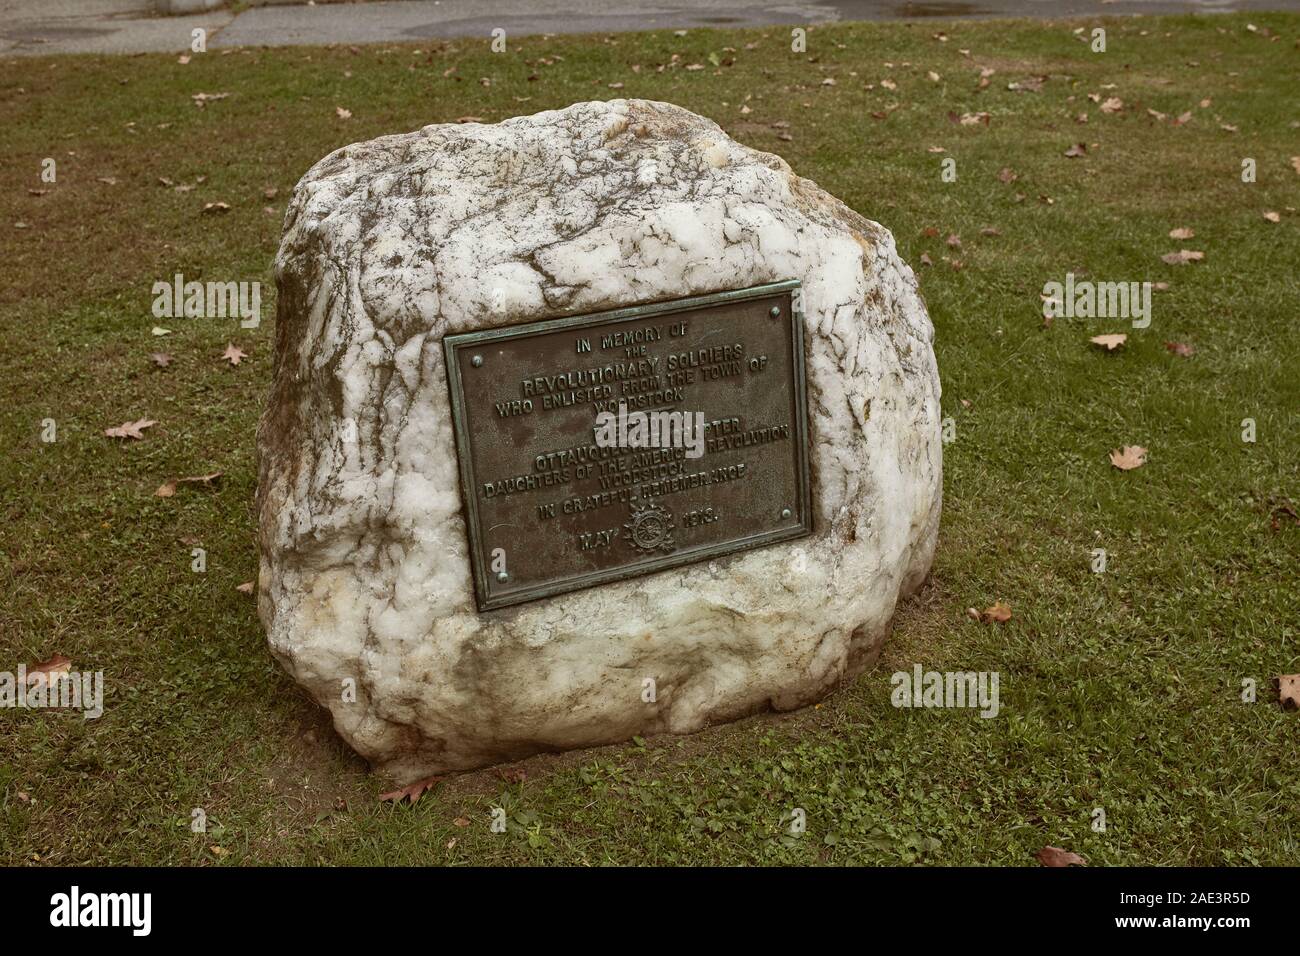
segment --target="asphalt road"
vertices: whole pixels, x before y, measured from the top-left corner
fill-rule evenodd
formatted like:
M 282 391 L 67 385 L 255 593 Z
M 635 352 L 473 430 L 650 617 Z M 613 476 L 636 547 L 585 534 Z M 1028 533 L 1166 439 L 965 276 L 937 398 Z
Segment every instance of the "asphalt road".
M 861 20 L 979 17 L 1040 17 L 1300 9 L 1300 0 L 955 0 L 826 0 L 816 3 L 745 0 L 710 0 L 703 4 L 679 0 L 471 0 L 386 0 L 382 2 L 260 6 L 234 14 L 224 9 L 180 17 L 158 17 L 150 0 L 0 0 L 0 56 L 78 53 L 182 52 L 188 49 L 193 28 L 206 28 L 209 49 L 304 44 L 410 42 L 428 38 L 487 37 L 498 27 L 513 35 L 776 25 Z

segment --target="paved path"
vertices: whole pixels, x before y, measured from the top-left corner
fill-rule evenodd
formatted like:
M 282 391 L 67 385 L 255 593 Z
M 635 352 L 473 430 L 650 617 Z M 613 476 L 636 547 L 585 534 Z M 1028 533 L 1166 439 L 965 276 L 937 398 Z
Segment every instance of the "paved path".
M 223 10 L 178 17 L 157 17 L 149 0 L 0 0 L 0 56 L 87 52 L 91 53 L 180 52 L 187 50 L 194 27 L 207 29 L 210 48 L 304 44 L 410 42 L 431 38 L 486 37 L 498 26 L 512 35 L 753 26 L 861 20 L 1013 16 L 1046 17 L 1281 9 L 1300 10 L 1300 0 L 961 0 L 824 0 L 814 3 L 750 0 L 431 0 L 384 0 L 380 2 L 255 7 L 236 14 Z

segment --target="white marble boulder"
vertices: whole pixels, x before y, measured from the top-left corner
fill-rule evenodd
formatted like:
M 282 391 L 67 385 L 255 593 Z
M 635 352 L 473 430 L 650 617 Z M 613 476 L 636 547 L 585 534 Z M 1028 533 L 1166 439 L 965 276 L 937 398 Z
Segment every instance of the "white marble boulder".
M 623 741 L 636 734 L 687 733 L 769 708 L 784 711 L 814 703 L 875 660 L 899 600 L 919 588 L 932 562 L 941 505 L 940 390 L 928 314 L 890 233 L 792 172 L 782 158 L 737 144 L 712 121 L 668 103 L 615 99 L 490 124 L 436 125 L 341 148 L 314 165 L 294 191 L 277 260 L 278 295 L 274 380 L 259 430 L 259 614 L 275 657 L 330 713 L 341 737 L 376 766 L 403 781 L 559 750 Z M 811 537 L 482 614 L 476 611 L 442 345 L 444 335 L 787 280 L 802 280 L 814 531 Z M 656 683 L 655 702 L 642 700 L 647 675 Z

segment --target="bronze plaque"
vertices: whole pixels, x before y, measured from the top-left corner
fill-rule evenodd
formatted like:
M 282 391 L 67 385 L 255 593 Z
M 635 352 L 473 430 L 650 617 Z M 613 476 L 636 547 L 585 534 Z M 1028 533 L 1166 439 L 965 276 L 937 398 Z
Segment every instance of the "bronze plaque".
M 802 316 L 795 311 L 797 280 L 746 289 L 445 337 L 444 346 L 478 608 L 484 611 L 800 537 L 811 532 Z

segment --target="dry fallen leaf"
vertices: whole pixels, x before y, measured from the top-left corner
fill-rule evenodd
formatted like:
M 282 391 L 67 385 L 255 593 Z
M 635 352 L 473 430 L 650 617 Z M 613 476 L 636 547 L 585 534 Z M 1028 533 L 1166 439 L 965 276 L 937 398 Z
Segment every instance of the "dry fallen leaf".
M 453 825 L 460 827 L 467 827 L 471 825 L 470 819 L 463 817 L 458 817 L 453 820 Z
M 155 491 L 154 495 L 158 497 L 168 498 L 174 496 L 176 491 L 176 480 L 170 480 L 165 482 Z
M 227 360 L 233 366 L 239 365 L 242 359 L 247 357 L 247 354 L 238 347 L 232 344 L 228 344 L 220 359 Z
M 1295 709 L 1300 708 L 1300 673 L 1291 675 L 1279 675 L 1278 680 L 1279 698 L 1283 709 Z
M 1184 240 L 1194 238 L 1195 234 L 1191 228 L 1183 227 L 1178 227 L 1173 229 L 1168 233 L 1169 237 L 1180 240 Z
M 1092 337 L 1089 341 L 1094 344 L 1105 347 L 1108 351 L 1112 351 L 1124 344 L 1127 339 L 1127 335 L 1122 333 L 1116 334 L 1104 334 Z
M 1191 345 L 1179 342 L 1171 341 L 1166 341 L 1164 344 L 1165 348 L 1172 354 L 1183 357 L 1189 357 L 1195 353 L 1195 347 Z
M 1115 113 L 1123 110 L 1123 103 L 1121 99 L 1117 97 L 1110 97 L 1100 104 L 1100 108 L 1103 113 Z
M 248 594 L 252 594 L 254 591 L 254 582 L 250 581 L 239 584 L 236 586 L 236 590 L 241 593 Z
M 1001 601 L 997 601 L 992 606 L 985 609 L 980 615 L 980 620 L 987 624 L 992 622 L 1003 623 L 1011 619 L 1012 614 L 1011 607 L 1007 604 Z
M 154 420 L 141 419 L 136 421 L 109 428 L 104 431 L 105 437 L 143 439 L 143 430 L 158 423 Z
M 1085 156 L 1087 148 L 1085 143 L 1080 142 L 1073 145 L 1065 151 L 1063 155 L 1068 158 L 1075 158 Z
M 1113 450 L 1108 454 L 1111 464 L 1118 469 L 1125 471 L 1132 470 L 1143 466 L 1146 462 L 1147 448 L 1140 446 L 1123 446 L 1123 449 Z
M 1203 251 L 1196 251 L 1183 249 L 1177 252 L 1168 253 L 1161 256 L 1162 261 L 1168 264 L 1185 264 L 1189 262 L 1195 262 L 1203 260 L 1205 255 Z
M 1008 167 L 1003 167 L 998 174 L 998 179 L 1004 183 L 1010 183 L 1016 181 L 1019 175 Z
M 167 367 L 173 360 L 173 356 L 167 353 L 156 352 L 150 354 L 150 358 L 157 367 Z
M 224 213 L 230 210 L 230 205 L 224 202 L 217 201 L 207 203 L 203 206 L 202 213 Z
M 1086 865 L 1086 861 L 1075 853 L 1051 846 L 1046 846 L 1037 853 L 1038 860 L 1046 867 L 1067 867 L 1073 865 Z
M 408 799 L 411 804 L 415 804 L 425 792 L 434 788 L 444 778 L 438 777 L 430 777 L 415 782 L 392 792 L 380 795 L 379 800 L 383 802 L 392 802 L 399 803 L 404 799 Z
M 1300 156 L 1294 156 L 1290 158 L 1290 164 L 1297 174 L 1300 174 Z
M 1276 223 L 1280 222 L 1280 214 L 1275 211 L 1266 211 L 1262 214 L 1264 219 L 1272 223 Z
M 352 115 L 351 111 L 340 106 L 336 106 L 336 114 L 339 119 L 344 120 L 350 119 Z

